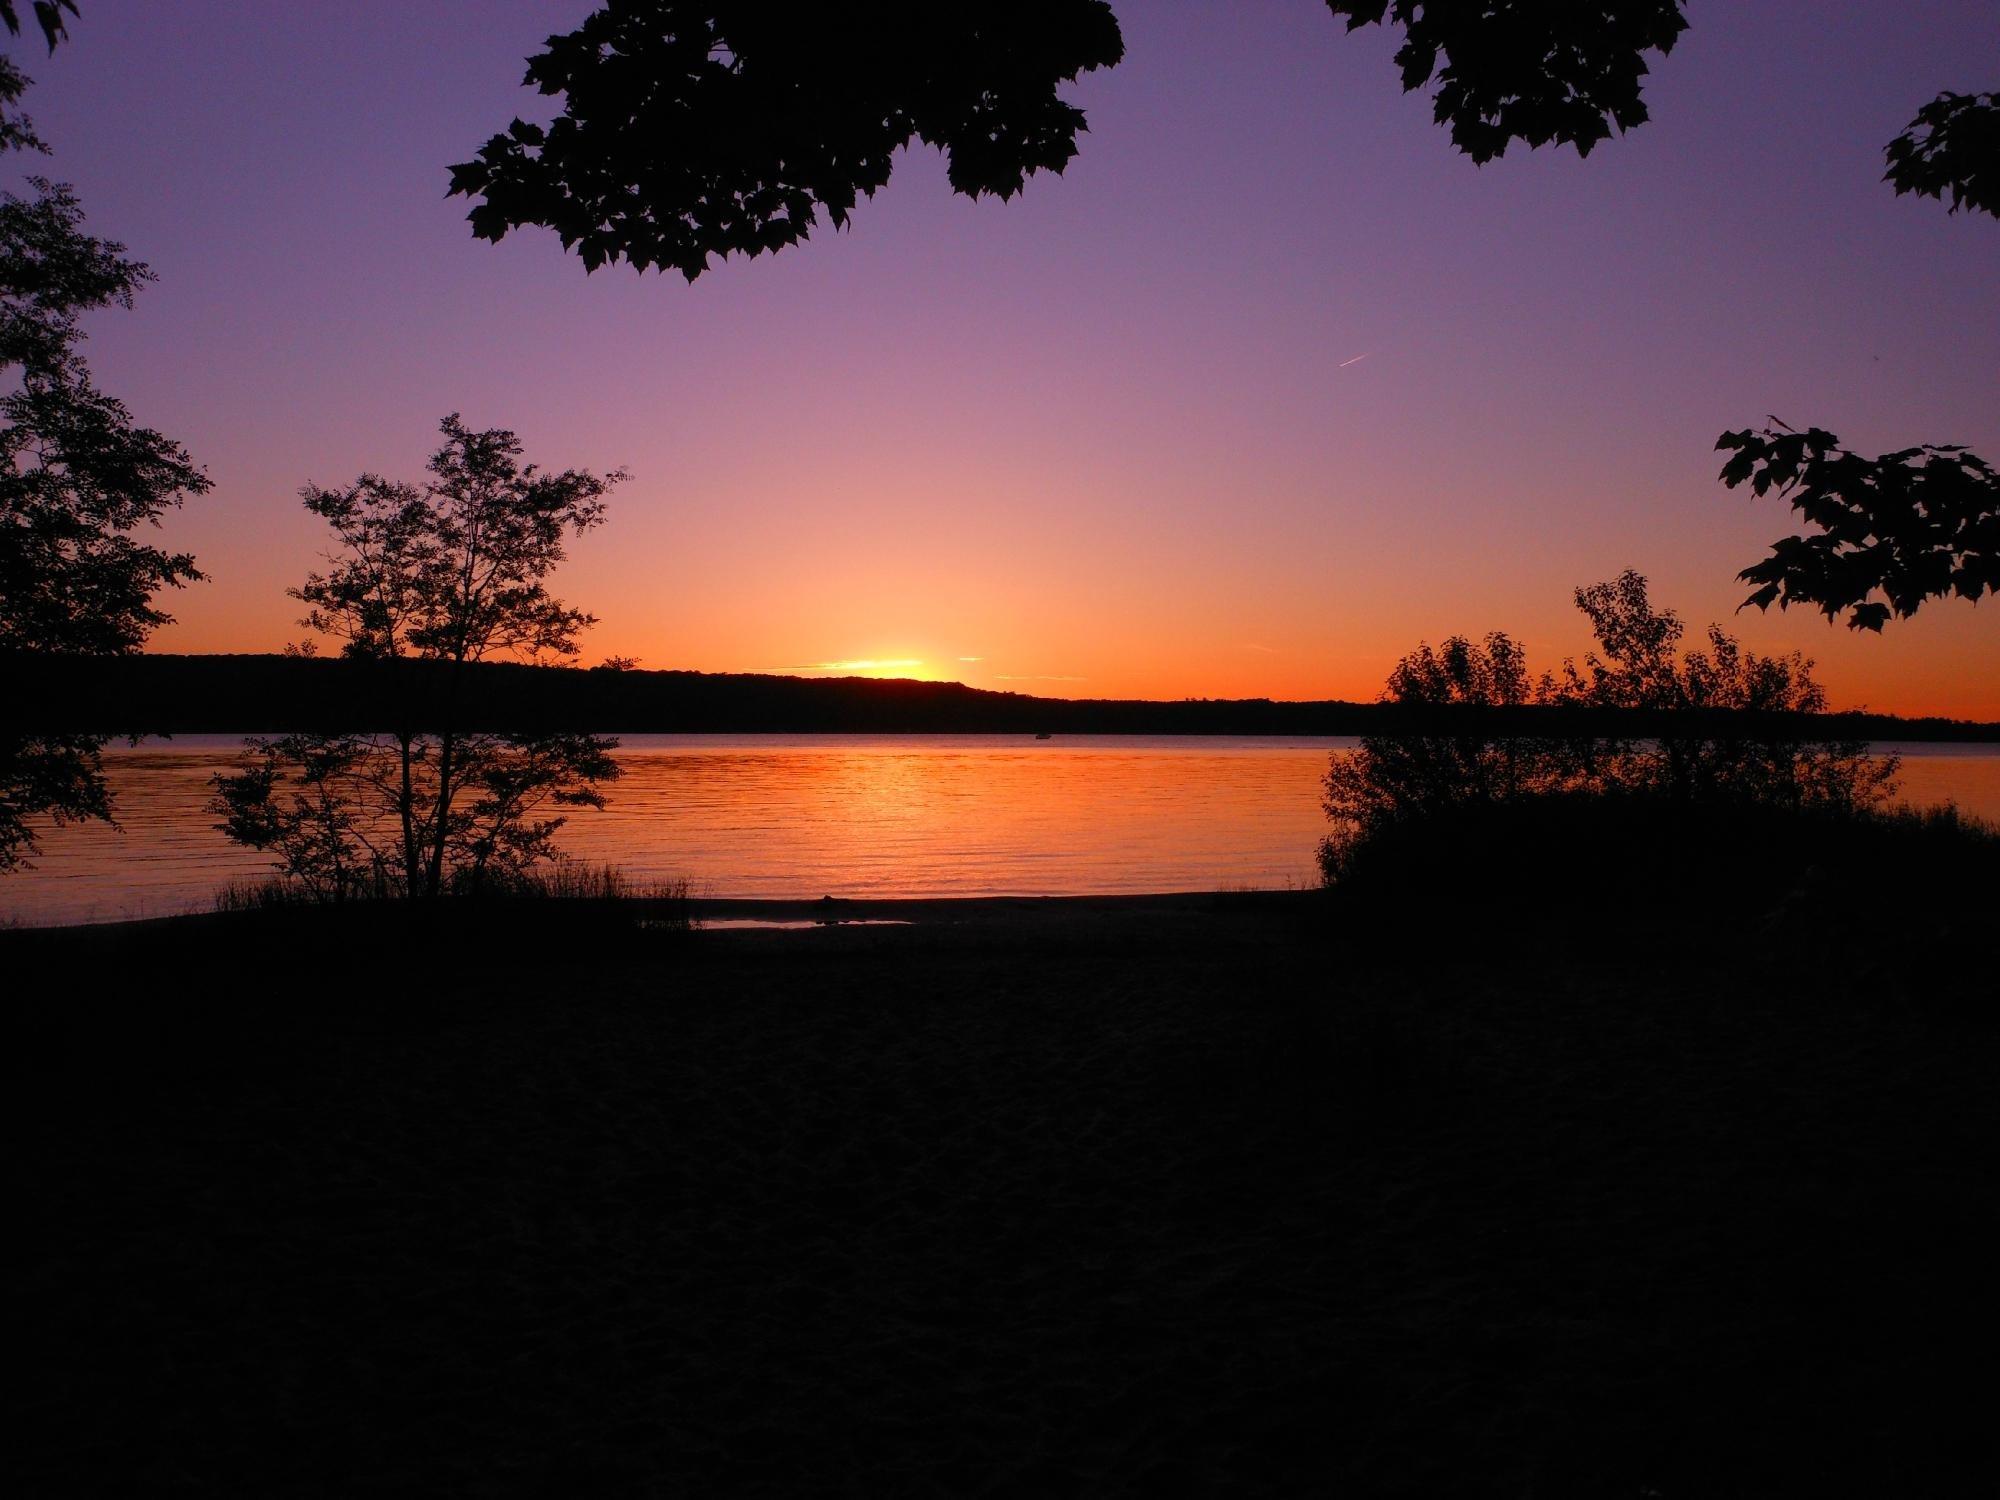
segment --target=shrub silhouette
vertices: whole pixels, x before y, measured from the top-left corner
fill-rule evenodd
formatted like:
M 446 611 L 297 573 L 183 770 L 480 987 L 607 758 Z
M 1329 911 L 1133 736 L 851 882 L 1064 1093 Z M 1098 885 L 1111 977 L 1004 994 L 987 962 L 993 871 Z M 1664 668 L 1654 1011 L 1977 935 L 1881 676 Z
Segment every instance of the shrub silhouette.
M 1352 755 L 1335 755 L 1324 780 L 1324 808 L 1334 827 L 1318 850 L 1322 875 L 1330 884 L 1348 875 L 1357 850 L 1398 827 L 1551 796 L 1654 801 L 1669 807 L 1751 807 L 1846 813 L 1875 807 L 1893 793 L 1897 759 L 1869 756 L 1865 743 L 1816 736 L 1805 717 L 1826 711 L 1826 695 L 1802 655 L 1759 656 L 1712 624 L 1704 650 L 1680 650 L 1686 627 L 1672 610 L 1653 607 L 1644 577 L 1630 569 L 1615 579 L 1577 589 L 1576 603 L 1589 619 L 1599 649 L 1532 680 L 1521 647 L 1499 631 L 1477 644 L 1457 636 L 1435 649 L 1426 644 L 1400 661 L 1389 676 L 1381 701 L 1429 714 L 1429 723 L 1410 733 L 1365 737 Z M 1521 735 L 1496 712 L 1528 705 L 1554 709 L 1646 711 L 1665 728 L 1650 740 L 1575 734 Z

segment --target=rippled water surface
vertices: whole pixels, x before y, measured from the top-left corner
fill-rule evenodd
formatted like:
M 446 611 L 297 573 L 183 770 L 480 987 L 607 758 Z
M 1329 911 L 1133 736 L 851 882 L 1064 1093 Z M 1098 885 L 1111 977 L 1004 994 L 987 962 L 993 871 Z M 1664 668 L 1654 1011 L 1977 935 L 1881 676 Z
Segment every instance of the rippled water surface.
M 1313 879 L 1313 850 L 1323 831 L 1318 784 L 1330 753 L 1353 748 L 1354 740 L 1181 737 L 1061 737 L 1044 743 L 1016 736 L 626 736 L 608 810 L 575 814 L 561 841 L 574 857 L 616 864 L 638 879 L 687 876 L 699 896 L 776 897 L 1130 893 L 1283 886 Z M 0 878 L 0 916 L 23 923 L 99 921 L 204 909 L 220 884 L 265 874 L 264 859 L 225 842 L 206 808 L 210 778 L 233 761 L 238 739 L 188 736 L 105 751 L 123 832 L 88 824 L 50 831 L 36 869 Z M 2000 820 L 2000 746 L 1884 746 L 1904 754 L 1903 796 L 1918 805 L 1954 800 L 1965 810 Z

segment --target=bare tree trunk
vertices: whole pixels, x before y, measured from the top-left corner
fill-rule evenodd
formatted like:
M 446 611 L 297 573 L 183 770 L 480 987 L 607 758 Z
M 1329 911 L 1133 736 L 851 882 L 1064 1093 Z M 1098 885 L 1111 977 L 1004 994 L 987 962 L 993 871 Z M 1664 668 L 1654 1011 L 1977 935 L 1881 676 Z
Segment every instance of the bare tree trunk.
M 415 814 L 412 766 L 414 734 L 404 729 L 397 734 L 400 758 L 400 790 L 398 808 L 400 817 L 407 898 L 414 898 L 421 892 L 421 851 Z
M 465 657 L 459 656 L 450 659 L 440 716 L 438 784 L 426 892 L 431 898 L 442 894 L 442 879 L 452 798 L 454 794 L 453 776 L 456 745 L 456 734 L 451 722 L 455 715 L 455 701 Z
M 446 729 L 439 734 L 438 790 L 434 807 L 434 822 L 424 895 L 434 898 L 441 894 L 443 867 L 451 799 L 455 735 Z

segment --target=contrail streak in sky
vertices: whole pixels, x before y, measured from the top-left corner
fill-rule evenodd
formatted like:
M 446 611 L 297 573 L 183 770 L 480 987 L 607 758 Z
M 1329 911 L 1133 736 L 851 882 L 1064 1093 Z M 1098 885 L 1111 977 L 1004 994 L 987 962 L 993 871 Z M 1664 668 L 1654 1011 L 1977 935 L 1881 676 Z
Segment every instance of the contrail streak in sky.
M 1341 362 L 1336 368 L 1344 368 L 1357 363 L 1371 356 L 1372 351 Z

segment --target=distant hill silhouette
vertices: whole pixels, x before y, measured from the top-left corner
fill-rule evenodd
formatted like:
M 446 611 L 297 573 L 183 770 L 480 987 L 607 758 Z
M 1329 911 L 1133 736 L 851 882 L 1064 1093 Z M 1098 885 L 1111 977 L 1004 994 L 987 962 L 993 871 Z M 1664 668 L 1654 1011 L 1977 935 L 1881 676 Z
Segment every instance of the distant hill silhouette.
M 451 713 L 460 728 L 503 730 L 563 728 L 610 733 L 703 732 L 1173 734 L 1337 736 L 1470 728 L 1475 718 L 1488 733 L 1644 735 L 1668 723 L 1662 715 L 1531 707 L 1505 710 L 1427 710 L 1339 701 L 1059 699 L 977 689 L 955 682 L 563 668 L 490 663 L 469 667 Z M 0 718 L 36 730 L 164 733 L 383 730 L 436 722 L 443 679 L 434 664 L 255 655 L 159 655 L 96 657 L 14 654 L 0 657 Z M 1889 740 L 2000 741 L 2000 724 L 1868 714 L 1837 714 L 1806 719 L 1818 735 Z M 1780 727 L 1768 718 L 1710 714 L 1675 718 L 1677 732 L 1745 733 Z

